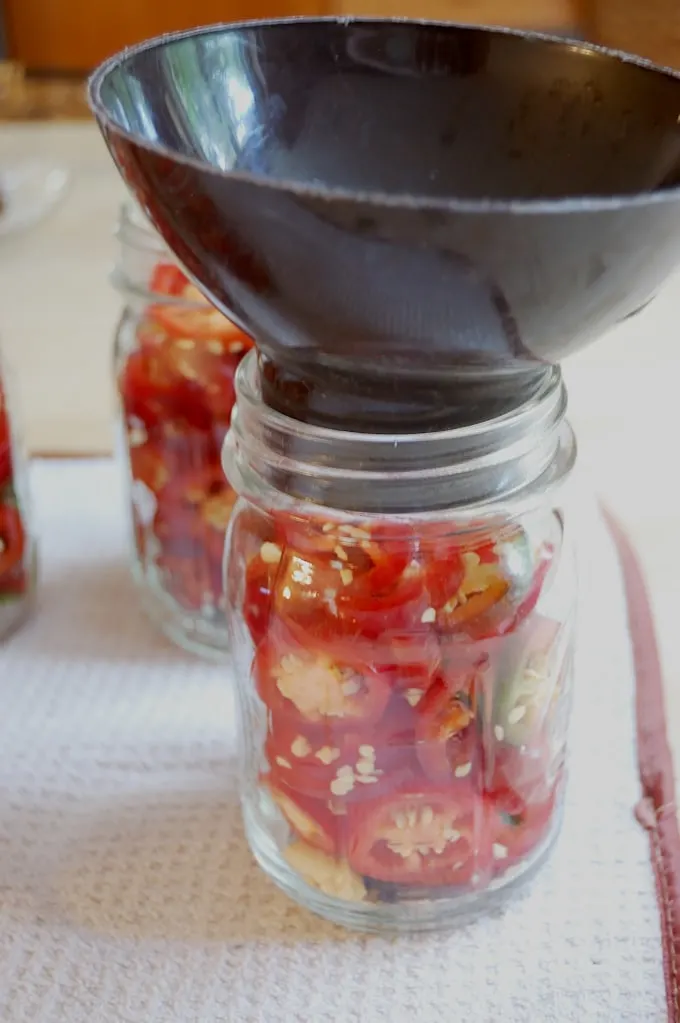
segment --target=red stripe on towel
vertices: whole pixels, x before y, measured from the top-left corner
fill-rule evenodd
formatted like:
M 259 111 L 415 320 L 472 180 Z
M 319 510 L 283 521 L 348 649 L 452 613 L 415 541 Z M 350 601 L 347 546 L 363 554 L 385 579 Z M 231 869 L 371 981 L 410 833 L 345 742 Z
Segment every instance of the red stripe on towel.
M 605 507 L 604 517 L 617 549 L 623 574 L 635 668 L 638 763 L 643 796 L 635 809 L 637 820 L 648 831 L 661 920 L 664 966 L 669 1023 L 680 1023 L 680 837 L 675 799 L 675 786 L 672 755 L 667 736 L 663 677 L 653 616 L 644 575 L 636 549 L 620 524 Z

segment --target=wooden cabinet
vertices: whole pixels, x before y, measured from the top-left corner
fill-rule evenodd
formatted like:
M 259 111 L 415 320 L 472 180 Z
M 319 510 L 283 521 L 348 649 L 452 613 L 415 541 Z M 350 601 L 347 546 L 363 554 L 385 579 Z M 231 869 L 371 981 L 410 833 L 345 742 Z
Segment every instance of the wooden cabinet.
M 30 70 L 82 72 L 90 70 L 108 56 L 124 47 L 165 32 L 191 28 L 203 24 L 253 18 L 284 17 L 297 14 L 316 15 L 327 13 L 323 8 L 323 0 L 186 0 L 0 0 L 4 9 L 9 55 Z
M 334 12 L 368 16 L 429 18 L 435 20 L 448 20 L 460 22 L 564 32 L 578 29 L 579 15 L 572 0 L 335 0 Z
M 161 33 L 226 20 L 304 15 L 346 14 L 427 18 L 538 29 L 581 35 L 602 43 L 640 53 L 656 61 L 680 66 L 680 6 L 677 0 L 535 0 L 229 0 L 126 0 L 0 0 L 0 8 L 4 10 L 10 56 L 30 70 L 88 71 L 108 55 L 123 47 Z
M 107 56 L 123 47 L 161 33 L 219 21 L 296 15 L 353 14 L 362 15 L 416 17 L 539 28 L 547 30 L 569 30 L 578 23 L 572 8 L 573 0 L 232 0 L 227 4 L 222 0 L 86 0 L 0 0 L 4 8 L 10 56 L 30 70 L 55 71 L 88 71 Z
M 589 38 L 608 46 L 641 55 L 658 64 L 680 69 L 680 3 L 675 0 L 594 0 L 589 6 L 585 30 Z

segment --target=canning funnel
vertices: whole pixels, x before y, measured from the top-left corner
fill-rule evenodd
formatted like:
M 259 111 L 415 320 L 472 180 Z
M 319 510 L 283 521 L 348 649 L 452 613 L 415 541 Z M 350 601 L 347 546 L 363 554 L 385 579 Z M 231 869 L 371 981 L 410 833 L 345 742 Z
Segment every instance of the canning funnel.
M 260 350 L 264 398 L 276 408 L 318 424 L 388 431 L 466 423 L 514 406 L 539 386 L 550 367 L 648 303 L 680 260 L 680 77 L 632 57 L 536 34 L 434 23 L 344 18 L 221 25 L 152 40 L 113 57 L 94 74 L 90 84 L 91 103 L 113 157 L 133 194 L 189 274 L 218 307 L 254 336 Z

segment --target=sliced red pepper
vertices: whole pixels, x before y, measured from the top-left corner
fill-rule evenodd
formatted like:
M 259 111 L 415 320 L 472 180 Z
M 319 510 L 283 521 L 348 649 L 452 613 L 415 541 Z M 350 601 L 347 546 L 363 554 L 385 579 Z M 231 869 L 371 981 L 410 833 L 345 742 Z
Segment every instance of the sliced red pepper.
M 149 289 L 152 293 L 173 296 L 180 296 L 189 282 L 182 269 L 174 263 L 161 263 L 156 264 L 149 282 Z
M 535 851 L 546 837 L 553 819 L 555 808 L 555 799 L 553 793 L 542 802 L 527 804 L 512 813 L 501 801 L 492 800 L 489 806 L 489 834 L 495 874 L 501 873 Z
M 189 557 L 202 555 L 221 565 L 223 555 L 226 532 L 236 496 L 219 466 L 208 466 L 201 471 L 174 478 L 159 495 L 157 512 L 154 521 L 154 532 L 166 551 Z
M 193 388 L 196 393 L 194 404 L 201 402 L 208 413 L 214 418 L 229 423 L 235 399 L 234 378 L 239 363 L 246 349 L 245 343 L 239 340 L 226 341 L 217 338 L 199 339 L 191 335 L 176 337 L 169 334 L 158 354 L 166 370 L 179 384 Z
M 338 820 L 323 802 L 300 793 L 290 791 L 270 781 L 268 787 L 271 796 L 289 825 L 296 835 L 311 846 L 329 854 L 334 854 L 338 848 Z
M 198 611 L 206 604 L 215 604 L 222 595 L 222 578 L 219 565 L 212 565 L 206 561 L 203 551 L 197 550 L 195 555 L 163 553 L 157 558 L 157 566 L 163 575 L 165 588 L 179 604 L 189 610 Z
M 282 555 L 282 545 L 279 541 L 276 524 L 270 516 L 251 506 L 242 505 L 237 516 L 233 519 L 230 545 L 232 561 L 236 564 L 238 570 L 229 573 L 232 590 L 230 598 L 232 604 L 240 603 L 244 619 L 256 647 L 264 638 L 268 629 L 271 614 L 274 585 Z
M 299 720 L 280 714 L 272 714 L 265 750 L 272 777 L 293 790 L 323 800 L 326 805 L 372 798 L 392 789 L 414 775 L 414 759 L 412 742 L 401 746 L 394 743 L 394 736 L 383 732 L 380 723 L 373 729 L 336 735 L 332 728 L 310 728 Z
M 140 481 L 154 493 L 159 493 L 169 481 L 170 477 L 169 468 L 156 445 L 148 442 L 134 444 L 136 427 L 128 428 L 128 446 L 131 476 L 133 480 Z
M 9 419 L 1 386 L 0 388 L 0 488 L 6 484 L 12 473 Z
M 345 631 L 351 634 L 360 634 L 384 647 L 389 647 L 393 636 L 398 641 L 407 635 L 423 643 L 422 636 L 433 635 L 433 622 L 429 596 L 423 584 L 422 575 L 407 572 L 393 578 L 389 587 L 370 595 L 370 571 L 367 576 L 338 588 L 336 598 L 338 614 Z
M 454 544 L 449 541 L 430 539 L 421 545 L 421 558 L 424 566 L 425 580 L 433 605 L 437 608 L 442 608 L 447 602 L 459 589 L 463 581 L 465 573 L 464 564 L 461 557 L 462 550 L 459 544 Z
M 274 603 L 277 614 L 284 620 L 305 628 L 310 635 L 331 639 L 341 636 L 351 639 L 357 650 L 381 664 L 390 665 L 399 661 L 399 654 L 391 649 L 393 636 L 395 647 L 406 646 L 413 630 L 414 621 L 421 634 L 434 629 L 427 613 L 429 601 L 421 579 L 402 570 L 403 558 L 389 568 L 384 564 L 377 565 L 363 549 L 353 550 L 337 541 L 331 549 L 315 553 L 293 545 L 287 537 L 278 573 Z M 382 589 L 371 594 L 371 580 L 375 571 L 383 580 Z M 332 538 L 320 531 L 317 535 L 321 541 L 333 542 Z
M 379 521 L 356 524 L 326 521 L 321 517 L 303 520 L 290 516 L 280 516 L 280 523 L 287 545 L 301 557 L 325 564 L 334 563 L 337 570 L 351 573 L 351 578 L 343 584 L 351 600 L 368 611 L 380 602 L 387 608 L 392 604 L 392 587 L 399 583 L 414 554 L 415 546 L 412 533 L 404 527 L 393 527 L 387 523 Z
M 259 555 L 252 558 L 246 568 L 244 593 L 242 606 L 244 619 L 256 647 L 264 639 L 268 630 L 271 612 L 271 600 L 273 581 L 276 571 L 275 565 L 265 563 Z
M 509 567 L 502 552 L 507 548 L 514 547 L 527 562 L 531 555 L 527 538 L 521 529 L 497 536 L 493 542 L 487 537 L 472 544 L 469 538 L 458 546 L 450 540 L 449 550 L 442 555 L 440 564 L 425 563 L 434 605 L 437 610 L 437 624 L 443 632 L 461 632 L 476 641 L 502 635 L 511 630 L 531 610 L 532 602 L 538 599 L 530 588 L 523 598 L 513 592 L 514 579 L 509 576 Z M 451 580 L 447 585 L 447 568 L 451 565 Z M 432 553 L 432 546 L 424 546 L 424 552 Z M 534 565 L 532 584 L 536 583 L 536 570 Z
M 350 864 L 358 874 L 381 881 L 410 885 L 460 886 L 474 884 L 483 860 L 477 846 L 484 838 L 484 814 L 482 804 L 473 789 L 454 791 L 449 788 L 424 787 L 418 790 L 401 790 L 374 801 L 350 806 L 348 813 L 348 834 L 347 855 Z
M 4 486 L 10 479 L 12 474 L 11 449 L 9 443 L 3 443 L 0 437 L 0 488 Z
M 232 557 L 239 566 L 239 574 L 243 574 L 245 567 L 256 561 L 276 574 L 281 560 L 284 546 L 278 533 L 276 523 L 272 517 L 253 505 L 243 503 L 239 506 L 238 513 L 231 520 L 231 547 Z
M 25 552 L 26 536 L 22 518 L 18 508 L 12 504 L 0 502 L 0 579 L 21 563 Z
M 429 689 L 440 668 L 442 661 L 442 653 L 437 634 L 429 629 L 425 631 L 387 632 L 371 641 L 371 656 L 377 668 L 389 677 L 391 686 L 401 694 L 411 707 L 415 706 Z
M 235 398 L 234 376 L 239 363 L 249 344 L 249 340 L 232 338 L 228 341 L 217 338 L 196 339 L 189 334 L 179 337 L 169 333 L 155 321 L 147 317 L 141 320 L 137 329 L 138 349 L 128 355 L 119 379 L 119 387 L 125 414 L 139 418 L 147 426 L 177 421 L 208 431 L 213 431 L 216 421 L 228 427 Z
M 269 637 L 258 649 L 253 668 L 258 692 L 273 714 L 296 715 L 308 725 L 320 724 L 333 727 L 339 733 L 350 730 L 358 724 L 378 721 L 386 708 L 391 692 L 388 679 L 369 666 L 357 660 L 340 645 L 334 646 L 324 645 L 316 649 L 289 641 L 271 624 Z
M 521 814 L 527 806 L 540 805 L 549 799 L 563 770 L 563 753 L 555 755 L 546 739 L 541 739 L 535 746 L 519 748 L 500 744 L 493 752 L 493 761 L 488 791 L 494 803 L 510 814 Z
M 319 638 L 325 635 L 330 639 L 340 633 L 337 604 L 337 591 L 341 583 L 338 573 L 327 561 L 304 554 L 289 546 L 278 544 L 280 554 L 277 568 L 273 607 L 277 616 L 292 628 L 296 626 Z
M 530 616 L 535 609 L 541 596 L 548 576 L 553 565 L 555 552 L 553 546 L 547 544 L 542 546 L 538 556 L 536 569 L 530 587 L 525 596 L 517 607 L 508 631 L 514 631 Z
M 180 420 L 184 417 L 194 425 L 205 428 L 211 428 L 211 418 L 201 404 L 195 388 L 190 382 L 179 379 L 164 366 L 163 361 L 156 355 L 139 349 L 129 354 L 119 378 L 119 389 L 125 418 L 133 417 L 139 420 L 148 428 L 173 419 Z
M 234 348 L 234 352 L 244 352 L 253 345 L 252 339 L 211 304 L 199 289 L 185 279 L 185 283 L 179 290 L 167 291 L 163 293 L 176 298 L 177 302 L 169 302 L 150 306 L 148 314 L 172 336 L 197 340 L 223 340 L 242 344 L 241 348 Z
M 355 587 L 355 598 L 359 603 L 363 599 L 376 602 L 386 608 L 392 607 L 399 598 L 395 598 L 395 590 L 409 580 L 404 578 L 407 569 L 413 560 L 415 552 L 415 542 L 412 529 L 399 525 L 393 526 L 385 522 L 376 521 L 369 524 L 365 530 L 369 535 L 368 539 L 349 536 L 354 542 L 347 553 L 350 563 L 359 561 L 359 569 Z M 366 556 L 370 562 L 363 572 L 360 569 L 361 563 Z
M 437 679 L 416 707 L 416 751 L 424 771 L 433 780 L 443 782 L 474 777 L 479 760 L 479 740 L 475 723 L 475 686 L 479 684 L 476 671 L 472 669 L 468 674 L 458 677 L 452 689 L 441 677 Z

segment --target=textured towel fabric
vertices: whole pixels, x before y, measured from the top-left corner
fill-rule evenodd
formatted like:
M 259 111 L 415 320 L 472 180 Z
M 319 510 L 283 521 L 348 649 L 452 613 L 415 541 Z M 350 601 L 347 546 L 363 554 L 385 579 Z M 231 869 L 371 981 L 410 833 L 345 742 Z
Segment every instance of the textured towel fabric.
M 635 766 L 632 663 L 619 570 L 611 542 L 591 503 L 579 516 L 583 579 L 570 781 L 564 830 L 553 857 L 527 892 L 510 903 L 505 913 L 445 936 L 390 939 L 348 934 L 300 910 L 272 886 L 252 862 L 244 841 L 236 795 L 233 701 L 226 672 L 173 652 L 141 617 L 127 569 L 119 476 L 109 462 L 36 464 L 32 478 L 44 560 L 40 606 L 34 621 L 0 650 L 0 1017 L 6 1023 L 375 1023 L 410 1017 L 416 1021 L 482 1023 L 652 1023 L 666 1019 L 659 923 L 646 835 L 633 818 L 639 791 Z

